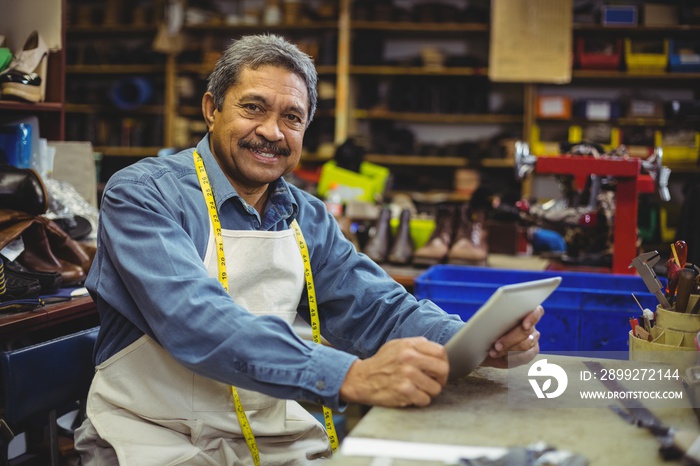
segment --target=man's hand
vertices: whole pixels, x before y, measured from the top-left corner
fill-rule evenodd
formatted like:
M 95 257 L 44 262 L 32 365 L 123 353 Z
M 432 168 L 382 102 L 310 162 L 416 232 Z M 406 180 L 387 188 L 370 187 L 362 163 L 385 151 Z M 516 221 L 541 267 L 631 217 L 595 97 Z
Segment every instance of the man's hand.
M 446 353 L 442 345 L 430 341 L 422 336 L 392 340 L 383 345 L 375 355 L 367 359 L 355 361 L 351 366 L 340 389 L 340 398 L 347 402 L 356 402 L 369 405 L 377 405 L 391 407 L 403 407 L 411 405 L 422 406 L 429 405 L 433 397 L 439 394 L 447 381 L 449 370 Z
M 544 314 L 544 309 L 539 305 L 535 310 L 530 313 L 522 320 L 520 324 L 501 337 L 495 342 L 486 359 L 481 365 L 486 366 L 504 368 L 512 367 L 524 364 L 532 360 L 539 352 L 539 341 L 540 333 L 536 330 L 535 326 Z M 509 361 L 508 352 L 520 352 L 511 356 Z

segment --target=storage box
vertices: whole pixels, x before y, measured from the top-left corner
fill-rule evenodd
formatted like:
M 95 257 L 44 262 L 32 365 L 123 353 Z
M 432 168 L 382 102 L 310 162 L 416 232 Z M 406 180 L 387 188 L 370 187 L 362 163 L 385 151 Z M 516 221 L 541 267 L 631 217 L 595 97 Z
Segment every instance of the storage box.
M 621 39 L 614 40 L 594 39 L 578 37 L 576 42 L 575 59 L 579 69 L 605 70 L 617 70 L 621 67 L 622 49 L 622 43 Z
M 665 134 L 660 131 L 656 131 L 655 136 L 655 146 L 663 149 L 663 162 L 693 162 L 697 161 L 700 154 L 700 132 L 693 132 L 690 130 L 680 130 L 672 131 L 668 130 Z
M 700 42 L 696 41 L 687 41 L 671 39 L 669 42 L 669 70 L 673 72 L 700 72 Z
M 628 71 L 634 73 L 664 73 L 668 65 L 669 53 L 669 40 L 633 40 L 625 37 L 624 46 L 626 66 Z
M 645 26 L 674 26 L 678 25 L 678 10 L 675 5 L 671 5 L 652 3 L 645 3 L 643 6 L 643 21 Z
M 537 106 L 536 111 L 537 117 L 541 118 L 564 119 L 570 119 L 572 114 L 571 103 L 571 98 L 567 96 L 537 96 Z
M 664 118 L 664 109 L 661 101 L 652 99 L 631 98 L 628 102 L 626 117 L 631 118 Z
M 540 344 L 542 351 L 628 351 L 629 318 L 640 316 L 640 311 L 633 297 L 632 292 L 643 306 L 653 310 L 658 304 L 656 297 L 648 291 L 641 277 L 628 275 L 556 271 L 527 271 L 468 266 L 436 265 L 417 277 L 414 284 L 414 294 L 419 299 L 431 299 L 449 313 L 457 314 L 465 321 L 474 314 L 499 286 L 508 284 L 557 276 L 562 276 L 562 283 L 544 303 L 545 315 L 537 327 L 541 333 Z
M 620 102 L 607 99 L 586 99 L 584 100 L 577 100 L 574 104 L 574 116 L 584 118 L 595 121 L 608 121 L 612 119 L 620 118 L 621 114 L 621 107 Z
M 637 7 L 632 5 L 604 5 L 601 9 L 601 23 L 605 26 L 636 26 L 638 21 L 637 14 Z
M 344 201 L 352 199 L 361 200 L 369 202 L 375 202 L 375 196 L 383 194 L 386 182 L 390 173 L 389 169 L 369 162 L 362 162 L 359 173 L 341 168 L 336 166 L 336 162 L 331 160 L 323 165 L 320 176 L 317 191 L 320 196 L 324 196 L 333 183 L 337 183 Z

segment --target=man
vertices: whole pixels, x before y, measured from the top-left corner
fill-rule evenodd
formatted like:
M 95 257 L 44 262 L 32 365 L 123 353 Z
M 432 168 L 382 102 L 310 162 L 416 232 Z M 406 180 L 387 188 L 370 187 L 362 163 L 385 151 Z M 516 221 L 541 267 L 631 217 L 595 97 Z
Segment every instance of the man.
M 311 59 L 277 35 L 248 36 L 233 43 L 223 54 L 212 73 L 201 105 L 209 132 L 196 147 L 171 156 L 143 160 L 115 174 L 106 187 L 102 201 L 97 254 L 86 284 L 97 304 L 102 322 L 96 349 L 97 371 L 88 397 L 87 418 L 76 435 L 76 447 L 81 453 L 83 464 L 186 465 L 253 464 L 256 454 L 263 465 L 303 464 L 330 456 L 328 436 L 322 426 L 293 400 L 304 400 L 339 409 L 349 402 L 397 407 L 429 404 L 446 383 L 449 369 L 443 345 L 463 324 L 428 301 L 420 303 L 346 240 L 320 200 L 286 183 L 282 177 L 292 171 L 299 161 L 303 137 L 316 109 L 316 73 Z M 521 364 L 537 355 L 539 334 L 534 327 L 544 311 L 539 307 L 496 343 L 485 364 L 506 368 L 507 351 L 520 351 Z M 333 347 L 315 344 L 299 338 L 290 325 L 297 313 L 311 323 L 310 301 L 317 303 L 321 332 Z M 298 224 L 304 240 L 295 235 Z

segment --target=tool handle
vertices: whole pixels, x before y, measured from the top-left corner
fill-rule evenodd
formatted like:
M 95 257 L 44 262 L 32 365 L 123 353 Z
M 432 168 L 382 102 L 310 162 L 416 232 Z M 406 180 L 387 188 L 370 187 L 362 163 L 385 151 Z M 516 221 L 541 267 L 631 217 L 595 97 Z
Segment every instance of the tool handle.
M 679 273 L 677 292 L 675 304 L 677 312 L 684 313 L 686 312 L 691 292 L 695 282 L 695 273 L 693 270 L 684 268 Z

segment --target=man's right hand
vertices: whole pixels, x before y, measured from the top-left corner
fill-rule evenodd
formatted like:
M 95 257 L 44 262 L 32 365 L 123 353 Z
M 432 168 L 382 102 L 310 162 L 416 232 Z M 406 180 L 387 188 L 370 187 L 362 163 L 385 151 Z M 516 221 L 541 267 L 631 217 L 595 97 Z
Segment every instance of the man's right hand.
M 438 395 L 447 382 L 449 371 L 449 365 L 444 347 L 423 337 L 413 337 L 388 341 L 374 356 L 367 359 L 355 361 L 351 366 L 340 389 L 340 397 L 343 401 L 390 407 L 403 407 L 411 405 L 428 406 L 433 398 Z

